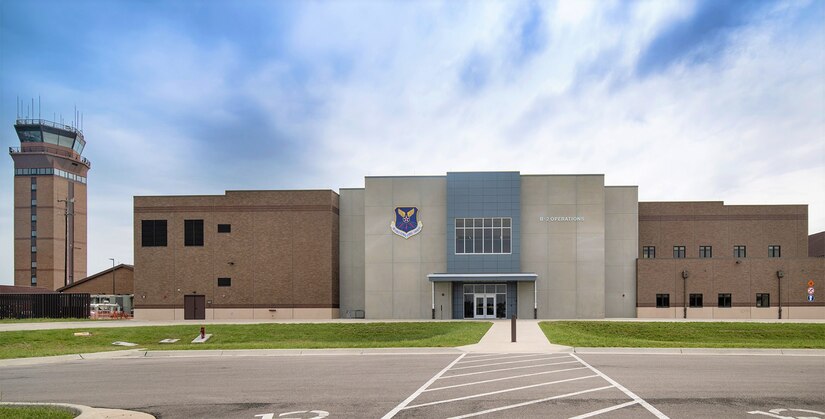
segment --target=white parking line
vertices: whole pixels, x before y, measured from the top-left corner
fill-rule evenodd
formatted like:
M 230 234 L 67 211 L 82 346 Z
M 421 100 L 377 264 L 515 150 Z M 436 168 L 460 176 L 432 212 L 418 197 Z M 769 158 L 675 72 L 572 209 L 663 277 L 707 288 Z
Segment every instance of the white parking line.
M 434 391 L 480 384 L 507 380 L 527 377 L 548 374 L 556 373 L 575 370 L 586 369 L 586 367 L 582 367 L 572 368 L 557 370 L 547 371 L 535 373 L 499 378 L 486 380 L 475 382 L 461 384 L 428 389 L 424 390 L 424 392 Z
M 458 401 L 498 394 L 532 388 L 543 386 L 592 378 L 600 376 L 596 374 L 593 375 L 585 376 L 537 384 L 507 389 L 484 393 L 461 397 L 450 399 L 431 402 L 411 406 L 407 406 L 398 410 L 403 410 L 434 405 Z
M 577 364 L 580 362 L 574 360 L 570 361 L 533 365 L 523 366 L 506 368 L 466 373 L 444 376 L 439 377 L 439 379 L 448 379 L 452 378 L 468 376 L 482 374 L 489 374 L 487 373 L 506 371 L 521 369 L 532 368 L 557 365 L 570 364 L 572 363 Z
M 499 356 L 504 355 L 510 355 L 508 354 L 497 353 L 493 353 L 491 354 L 479 354 L 469 355 L 463 359 L 466 359 L 464 360 L 477 359 L 486 358 Z
M 574 392 L 531 401 L 510 405 L 500 407 L 464 415 L 452 417 L 448 419 L 461 419 L 485 414 L 516 408 L 539 403 L 573 396 L 598 391 L 615 387 L 611 385 L 602 387 Z
M 382 419 L 389 419 L 395 416 L 399 411 L 403 409 L 413 400 L 421 394 L 421 392 L 434 382 L 445 372 L 462 359 L 466 354 L 462 354 L 424 384 L 417 390 L 406 399 L 403 401 L 392 410 L 382 417 Z
M 542 358 L 526 360 L 514 361 L 501 362 L 497 363 L 480 365 L 468 366 L 454 368 L 451 370 L 457 370 L 475 368 L 480 368 L 492 366 L 509 364 L 529 362 L 533 362 L 553 359 L 557 359 L 566 358 L 564 357 Z
M 569 419 L 583 419 L 595 416 L 615 410 L 617 410 L 629 406 L 634 405 L 638 403 L 638 402 L 634 400 L 629 402 L 609 407 L 577 416 Z
M 570 355 L 588 368 L 620 390 L 653 414 L 660 419 L 669 419 L 668 417 L 634 393 L 627 389 L 617 382 L 596 369 L 574 354 Z
M 524 355 L 508 356 L 496 358 L 490 358 L 475 360 L 464 360 L 456 365 L 463 365 L 471 363 L 484 362 L 497 360 L 508 359 L 512 359 L 530 357 L 539 357 L 544 355 L 542 354 L 528 354 Z

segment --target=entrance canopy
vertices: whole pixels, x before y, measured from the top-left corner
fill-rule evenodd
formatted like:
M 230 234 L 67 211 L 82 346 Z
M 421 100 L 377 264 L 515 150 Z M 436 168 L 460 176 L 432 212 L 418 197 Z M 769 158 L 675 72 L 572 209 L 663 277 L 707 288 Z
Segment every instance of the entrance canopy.
M 427 275 L 429 282 L 469 282 L 478 283 L 495 282 L 499 283 L 504 282 L 535 282 L 537 279 L 537 274 L 533 273 L 433 273 Z

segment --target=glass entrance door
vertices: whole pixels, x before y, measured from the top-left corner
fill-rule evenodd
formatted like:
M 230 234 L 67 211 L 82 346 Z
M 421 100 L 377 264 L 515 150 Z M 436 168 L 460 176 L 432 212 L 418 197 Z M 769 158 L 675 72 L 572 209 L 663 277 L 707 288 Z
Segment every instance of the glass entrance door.
M 475 294 L 475 303 L 474 318 L 478 319 L 495 318 L 496 296 L 495 294 Z
M 483 319 L 506 318 L 506 284 L 463 284 L 464 298 L 464 318 L 473 319 Z

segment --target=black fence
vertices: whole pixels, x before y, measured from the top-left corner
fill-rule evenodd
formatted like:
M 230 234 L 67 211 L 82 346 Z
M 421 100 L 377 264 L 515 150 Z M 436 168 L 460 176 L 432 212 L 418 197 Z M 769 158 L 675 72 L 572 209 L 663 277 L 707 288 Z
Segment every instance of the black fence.
M 89 318 L 90 312 L 91 296 L 87 293 L 43 293 L 39 294 L 0 294 L 0 319 L 7 318 L 17 319 L 32 318 Z

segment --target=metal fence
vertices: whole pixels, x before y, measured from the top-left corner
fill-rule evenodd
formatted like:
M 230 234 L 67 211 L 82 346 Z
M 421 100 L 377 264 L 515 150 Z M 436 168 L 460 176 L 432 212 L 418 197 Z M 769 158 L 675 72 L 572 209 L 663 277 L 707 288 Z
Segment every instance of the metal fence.
M 0 319 L 5 318 L 19 319 L 30 318 L 89 318 L 91 298 L 89 293 L 43 293 L 41 294 L 0 294 Z

